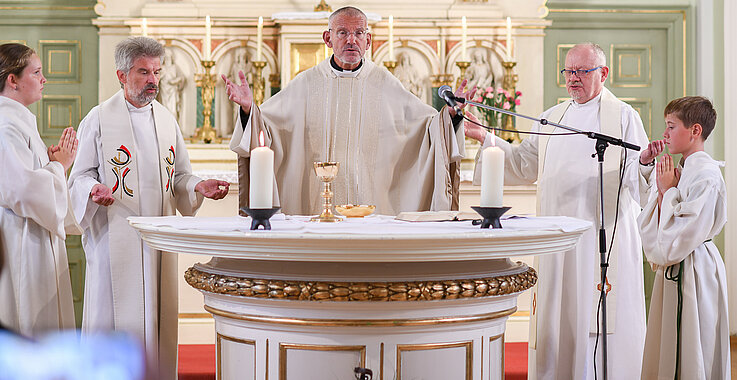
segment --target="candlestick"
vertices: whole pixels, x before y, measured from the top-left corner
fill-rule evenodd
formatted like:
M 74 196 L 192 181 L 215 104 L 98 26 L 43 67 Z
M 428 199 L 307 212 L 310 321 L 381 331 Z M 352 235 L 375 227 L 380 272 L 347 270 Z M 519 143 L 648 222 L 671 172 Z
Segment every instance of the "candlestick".
M 205 61 L 210 61 L 211 59 L 211 20 L 209 15 L 207 15 L 206 18 L 205 24 L 206 32 L 203 50 Z
M 257 61 L 262 61 L 263 59 L 262 55 L 263 31 L 263 17 L 259 16 L 258 20 L 257 33 Z
M 459 68 L 460 70 L 460 74 L 456 82 L 456 88 L 459 88 L 465 75 L 466 70 L 470 67 L 470 62 L 468 61 L 457 61 L 456 64 Z
M 502 87 L 512 95 L 516 92 L 516 84 L 518 80 L 518 75 L 513 72 L 517 62 L 511 61 L 509 62 L 501 62 L 504 69 L 504 74 Z M 508 142 L 521 141 L 519 133 L 516 133 L 515 119 L 513 116 L 504 114 L 502 117 L 502 128 L 506 130 L 500 133 L 500 137 Z
M 504 152 L 500 147 L 492 146 L 482 150 L 482 173 L 481 184 L 480 207 L 502 207 L 503 201 L 504 165 Z
M 506 54 L 508 58 L 508 60 L 512 60 L 513 58 L 512 41 L 511 36 L 512 34 L 511 17 L 507 17 L 506 20 Z
M 395 69 L 397 65 L 397 61 L 391 60 L 387 61 L 384 61 L 383 63 L 386 68 L 393 74 Z
M 147 18 L 143 18 L 142 21 L 141 25 L 142 31 L 142 36 L 144 37 L 148 37 Z
M 253 61 L 253 93 L 254 101 L 256 105 L 260 105 L 263 101 L 265 96 L 265 80 L 262 73 L 263 69 L 266 65 L 266 61 Z
M 259 137 L 259 147 L 252 149 L 250 153 L 249 202 L 249 208 L 254 209 L 264 209 L 273 207 L 274 157 L 274 152 L 269 147 L 265 146 L 263 130 Z
M 200 61 L 205 69 L 205 74 L 197 74 L 195 77 L 196 85 L 200 87 L 203 107 L 203 125 L 196 129 L 195 133 L 192 138 L 193 141 L 202 141 L 206 143 L 210 143 L 214 141 L 218 142 L 221 140 L 217 137 L 215 129 L 212 126 L 210 118 L 212 114 L 212 104 L 214 97 L 214 89 L 217 82 L 215 75 L 211 74 L 211 70 L 215 63 L 214 61 L 208 60 Z
M 394 35 L 393 30 L 393 15 L 389 15 L 389 35 L 388 39 L 389 49 L 389 55 L 390 61 L 394 61 L 395 60 L 393 44 Z

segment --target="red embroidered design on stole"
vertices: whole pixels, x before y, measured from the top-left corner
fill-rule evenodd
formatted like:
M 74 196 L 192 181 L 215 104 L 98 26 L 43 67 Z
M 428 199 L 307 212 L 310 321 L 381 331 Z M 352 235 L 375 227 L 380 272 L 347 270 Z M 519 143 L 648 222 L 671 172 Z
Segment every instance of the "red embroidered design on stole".
M 167 182 L 165 186 L 165 191 L 171 191 L 173 195 L 173 185 L 172 180 L 174 176 L 175 152 L 174 147 L 170 145 L 168 157 L 163 158 L 166 164 Z
M 109 160 L 113 166 L 112 171 L 116 179 L 115 184 L 112 188 L 112 193 L 115 193 L 119 187 L 122 188 L 124 193 L 130 197 L 133 197 L 134 191 L 125 185 L 125 180 L 130 171 L 129 165 L 132 161 L 132 155 L 128 149 L 122 144 L 117 150 L 118 154 Z M 120 157 L 122 153 L 123 157 Z

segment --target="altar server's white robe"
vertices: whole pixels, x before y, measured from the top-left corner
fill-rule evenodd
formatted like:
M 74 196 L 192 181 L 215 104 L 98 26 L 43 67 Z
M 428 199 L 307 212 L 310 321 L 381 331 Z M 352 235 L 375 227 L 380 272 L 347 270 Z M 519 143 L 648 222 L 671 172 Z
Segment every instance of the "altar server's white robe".
M 94 107 L 80 123 L 78 154 L 69 179 L 73 207 L 80 224 L 84 230 L 83 245 L 87 260 L 83 324 L 83 334 L 122 328 L 115 323 L 128 326 L 121 329 L 135 335 L 145 346 L 147 358 L 150 365 L 159 365 L 162 373 L 158 378 L 176 378 L 177 320 L 176 310 L 162 310 L 162 302 L 172 301 L 175 309 L 177 296 L 176 267 L 162 265 L 162 253 L 151 249 L 137 237 L 118 249 L 131 251 L 122 253 L 133 255 L 137 249 L 142 249 L 143 278 L 135 278 L 123 272 L 125 268 L 111 267 L 110 228 L 126 228 L 132 230 L 125 217 L 130 216 L 162 216 L 164 208 L 162 204 L 163 185 L 161 179 L 157 129 L 155 127 L 152 104 L 138 109 L 126 102 L 122 112 L 129 115 L 133 131 L 134 147 L 138 160 L 138 177 L 140 210 L 118 210 L 119 220 L 108 221 L 108 207 L 99 206 L 91 200 L 89 194 L 95 184 L 104 183 L 109 185 L 110 173 L 105 173 L 100 116 L 100 106 Z M 201 180 L 191 174 L 191 168 L 183 137 L 171 114 L 166 115 L 175 126 L 176 136 L 167 136 L 176 143 L 174 189 L 177 209 L 184 215 L 193 215 L 202 203 L 202 195 L 194 192 L 194 186 Z M 114 292 L 127 292 L 125 285 L 115 288 L 112 279 L 115 272 L 120 276 L 128 276 L 131 284 L 143 282 L 142 305 L 121 305 L 114 299 Z M 110 208 L 122 208 L 121 201 L 117 200 Z M 115 308 L 125 311 L 116 315 Z
M 253 106 L 244 132 L 239 118 L 229 147 L 243 157 L 249 157 L 251 148 L 258 146 L 258 133 L 264 129 L 267 143 L 275 153 L 275 203 L 279 202 L 283 212 L 290 214 L 318 214 L 322 209 L 322 184 L 315 176 L 312 162 L 332 160 L 340 163 L 339 173 L 333 182 L 334 204 L 374 204 L 378 214 L 394 215 L 402 211 L 449 210 L 452 204 L 454 164 L 459 164 L 465 149 L 463 127 L 455 133 L 447 108 L 439 112 L 423 102 L 406 90 L 399 81 L 384 68 L 366 60 L 358 72 L 339 72 L 332 68 L 329 58 L 297 76 L 282 90 L 259 107 Z
M 28 108 L 14 100 L 0 95 L 0 211 L 0 255 L 3 255 L 4 268 L 0 273 L 0 324 L 26 336 L 38 336 L 45 332 L 66 328 L 74 328 L 74 315 L 70 277 L 65 245 L 66 231 L 65 224 L 73 234 L 74 218 L 69 207 L 65 172 L 61 163 L 49 161 L 46 147 L 38 133 L 36 119 Z
M 677 327 L 678 283 L 665 278 L 665 271 L 670 266 L 676 266 L 670 270 L 677 275 L 679 263 L 683 262 L 682 285 L 682 311 L 680 335 L 680 378 L 692 380 L 705 379 L 731 379 L 730 347 L 728 321 L 727 280 L 724 264 L 719 252 L 711 239 L 721 231 L 727 220 L 726 189 L 718 163 L 703 151 L 694 153 L 686 159 L 678 185 L 665 192 L 658 214 L 657 190 L 653 191 L 650 199 L 639 218 L 645 254 L 648 260 L 657 266 L 650 307 L 642 375 L 642 379 L 674 379 L 678 331 Z
M 563 254 L 542 255 L 536 258 L 538 281 L 533 292 L 528 379 L 582 380 L 594 378 L 592 359 L 596 337 L 596 307 L 598 302 L 599 264 L 598 227 L 600 223 L 598 161 L 590 156 L 595 152 L 595 141 L 583 135 L 550 137 L 543 161 L 544 167 L 538 180 L 538 136 L 532 134 L 515 147 L 498 138 L 497 145 L 505 151 L 505 184 L 531 184 L 537 180 L 538 214 L 548 216 L 569 216 L 591 221 L 594 227 L 585 232 L 575 248 Z M 651 169 L 639 167 L 639 152 L 628 151 L 622 187 L 615 241 L 618 248 L 613 250 L 608 275 L 613 291 L 608 294 L 608 379 L 632 380 L 639 377 L 645 334 L 645 317 L 642 250 L 636 219 L 640 211 L 639 200 L 647 185 Z M 549 120 L 581 130 L 600 132 L 600 95 L 583 105 L 570 100 L 562 106 L 570 106 L 561 120 Z M 621 103 L 621 134 L 623 140 L 645 148 L 648 142 L 640 117 L 631 106 Z M 605 189 L 605 194 L 616 202 L 617 187 L 613 185 Z M 596 359 L 597 371 L 601 379 L 601 338 Z M 541 118 L 550 118 L 554 107 L 542 113 Z M 607 244 L 609 248 L 613 231 L 607 229 Z M 531 129 L 536 132 L 542 128 L 536 123 Z M 491 144 L 488 134 L 483 147 Z M 479 179 L 479 169 L 477 165 L 475 182 Z M 554 133 L 566 133 L 561 128 Z

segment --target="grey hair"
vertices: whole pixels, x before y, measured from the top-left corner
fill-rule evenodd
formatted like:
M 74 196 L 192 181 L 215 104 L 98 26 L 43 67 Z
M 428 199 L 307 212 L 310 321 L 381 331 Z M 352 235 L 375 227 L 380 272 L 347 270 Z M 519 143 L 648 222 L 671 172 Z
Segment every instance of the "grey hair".
M 329 16 L 328 23 L 328 27 L 332 29 L 334 18 L 342 14 L 349 16 L 356 17 L 361 17 L 367 23 L 368 23 L 366 14 L 358 8 L 350 6 L 345 6 L 335 11 Z
M 596 66 L 606 66 L 606 56 L 604 51 L 598 44 L 591 42 L 586 42 L 584 43 L 576 44 L 571 50 L 578 48 L 588 48 L 595 55 L 596 59 Z
M 131 37 L 119 42 L 115 49 L 115 61 L 116 69 L 123 72 L 127 75 L 133 66 L 133 62 L 137 59 L 144 56 L 161 58 L 165 52 L 164 48 L 160 43 L 153 39 L 146 37 Z

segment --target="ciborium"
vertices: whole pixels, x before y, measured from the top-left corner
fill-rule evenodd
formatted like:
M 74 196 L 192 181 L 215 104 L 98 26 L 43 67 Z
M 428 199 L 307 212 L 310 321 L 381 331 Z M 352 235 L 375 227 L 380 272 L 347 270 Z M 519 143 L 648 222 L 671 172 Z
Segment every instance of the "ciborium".
M 322 193 L 322 198 L 324 199 L 323 210 L 321 214 L 310 219 L 313 222 L 337 222 L 342 221 L 342 218 L 335 216 L 332 210 L 333 206 L 332 202 L 333 194 L 331 187 L 331 183 L 335 178 L 339 169 L 339 162 L 314 162 L 313 164 L 316 175 L 324 184 L 324 189 Z

